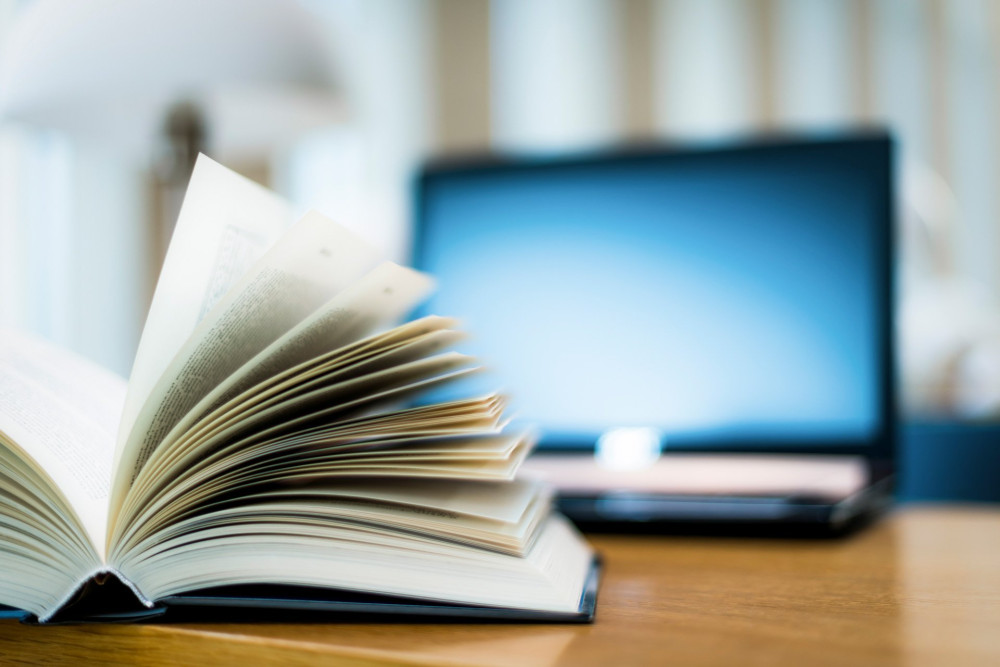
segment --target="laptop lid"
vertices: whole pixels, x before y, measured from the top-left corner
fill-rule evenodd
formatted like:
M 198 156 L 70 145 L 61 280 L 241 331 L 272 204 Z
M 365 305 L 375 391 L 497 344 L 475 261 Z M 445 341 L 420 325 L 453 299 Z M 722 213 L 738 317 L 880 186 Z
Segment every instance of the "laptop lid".
M 541 427 L 541 450 L 590 450 L 617 433 L 644 433 L 668 452 L 753 452 L 864 455 L 875 479 L 891 472 L 894 457 L 892 315 L 892 148 L 886 134 L 873 133 L 818 140 L 778 139 L 728 145 L 656 147 L 630 151 L 549 158 L 485 158 L 429 164 L 419 174 L 416 191 L 415 265 L 440 279 L 427 310 L 460 316 L 474 336 L 463 349 L 484 359 L 496 373 L 479 381 L 483 390 L 502 387 L 512 395 L 519 416 Z

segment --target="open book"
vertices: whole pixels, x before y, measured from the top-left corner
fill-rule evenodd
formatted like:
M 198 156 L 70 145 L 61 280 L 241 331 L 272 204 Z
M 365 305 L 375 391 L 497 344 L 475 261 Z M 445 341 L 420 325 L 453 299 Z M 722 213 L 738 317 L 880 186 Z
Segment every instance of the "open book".
M 68 352 L 12 332 L 0 333 L 0 602 L 32 613 L 39 621 L 135 618 L 200 606 L 346 610 L 576 620 L 592 618 L 596 572 L 593 553 L 566 520 L 551 511 L 548 491 L 514 475 L 532 445 L 532 436 L 507 425 L 502 395 L 474 396 L 442 403 L 414 404 L 416 396 L 476 371 L 475 360 L 448 349 L 462 337 L 452 319 L 432 316 L 391 327 L 416 307 L 432 286 L 427 276 L 385 260 L 347 231 L 313 211 L 295 223 L 282 199 L 202 156 L 197 160 L 128 382 Z

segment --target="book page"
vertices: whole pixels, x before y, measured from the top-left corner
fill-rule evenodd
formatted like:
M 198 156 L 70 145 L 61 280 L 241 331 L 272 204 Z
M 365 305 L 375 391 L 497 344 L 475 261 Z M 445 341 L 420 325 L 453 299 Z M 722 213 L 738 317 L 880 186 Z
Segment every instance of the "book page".
M 306 585 L 456 603 L 566 612 L 577 612 L 593 557 L 593 552 L 569 522 L 555 514 L 542 523 L 523 558 L 384 528 L 334 521 L 325 516 L 324 504 L 302 505 L 301 510 L 316 513 L 318 520 L 298 519 L 303 513 L 275 512 L 270 515 L 246 508 L 254 516 L 256 533 L 248 535 L 245 523 L 224 523 L 180 535 L 126 559 L 121 569 L 149 597 L 157 599 L 191 590 L 231 584 L 270 583 Z
M 518 480 L 501 483 L 477 482 L 465 480 L 431 481 L 416 479 L 402 479 L 388 485 L 375 480 L 354 480 L 344 481 L 320 490 L 310 489 L 310 493 L 320 495 L 327 494 L 333 497 L 350 497 L 394 505 L 406 505 L 430 509 L 451 514 L 479 517 L 493 521 L 513 523 L 520 519 L 536 496 L 547 494 L 547 488 L 537 481 Z M 263 493 L 263 497 L 295 496 L 297 489 L 284 489 Z
M 271 248 L 200 322 L 150 391 L 132 426 L 118 460 L 112 495 L 112 517 L 115 517 L 128 489 L 151 454 L 172 428 L 185 414 L 237 369 L 375 266 L 380 260 L 378 253 L 343 228 L 316 212 L 310 212 Z
M 0 432 L 26 452 L 53 481 L 74 511 L 101 558 L 104 554 L 108 500 L 116 432 L 125 398 L 126 385 L 123 379 L 88 361 L 69 352 L 12 332 L 0 332 Z
M 429 276 L 385 260 L 355 283 L 333 297 L 296 326 L 252 358 L 213 389 L 175 425 L 165 442 L 171 442 L 212 410 L 255 386 L 297 366 L 361 338 L 373 329 L 397 320 L 411 310 L 428 295 L 433 283 Z
M 170 475 L 156 474 L 151 462 L 143 471 L 143 478 L 150 472 L 159 489 L 146 487 L 144 497 L 133 496 L 142 487 L 137 483 L 128 499 L 134 513 L 130 522 L 126 520 L 125 508 L 115 528 L 126 539 L 140 531 L 144 534 L 157 530 L 153 520 L 169 522 L 169 516 L 190 493 L 201 496 L 206 484 L 257 465 L 278 452 L 304 451 L 333 447 L 342 450 L 370 447 L 374 443 L 392 442 L 404 446 L 417 439 L 441 437 L 452 438 L 499 433 L 502 428 L 504 399 L 495 395 L 368 416 L 341 423 L 329 429 L 312 429 L 304 433 L 284 435 L 251 444 L 244 440 L 228 440 L 224 447 L 213 452 L 200 449 L 193 460 L 182 462 L 175 461 L 171 466 L 182 473 L 165 486 L 159 482 Z M 117 540 L 115 549 L 122 546 L 122 540 Z
M 195 166 L 158 282 L 131 372 L 127 397 L 118 436 L 115 458 L 119 458 L 141 409 L 157 381 L 201 320 L 222 297 L 276 241 L 293 220 L 291 208 L 281 198 L 201 154 Z
M 133 540 L 132 553 L 151 547 L 177 535 L 240 519 L 261 520 L 261 514 L 290 511 L 300 516 L 307 514 L 331 523 L 343 521 L 363 522 L 380 530 L 415 532 L 450 541 L 458 540 L 521 555 L 539 524 L 550 512 L 552 493 L 542 485 L 518 481 L 503 483 L 443 479 L 425 480 L 398 478 L 387 484 L 385 479 L 347 479 L 336 482 L 291 487 L 273 486 L 256 491 L 243 489 L 238 503 L 217 504 L 205 499 L 187 498 L 192 502 L 171 507 L 176 514 L 173 520 L 162 521 L 162 514 L 156 517 L 161 524 L 145 532 L 145 537 Z

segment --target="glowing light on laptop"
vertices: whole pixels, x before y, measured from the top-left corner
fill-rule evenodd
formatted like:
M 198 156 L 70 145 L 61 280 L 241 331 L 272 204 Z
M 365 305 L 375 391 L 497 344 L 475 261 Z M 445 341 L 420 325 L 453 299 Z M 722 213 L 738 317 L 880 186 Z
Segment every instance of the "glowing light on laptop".
M 657 429 L 645 427 L 624 427 L 606 430 L 598 439 L 595 456 L 599 465 L 612 470 L 634 470 L 646 468 L 654 464 L 660 457 L 662 445 L 662 435 Z

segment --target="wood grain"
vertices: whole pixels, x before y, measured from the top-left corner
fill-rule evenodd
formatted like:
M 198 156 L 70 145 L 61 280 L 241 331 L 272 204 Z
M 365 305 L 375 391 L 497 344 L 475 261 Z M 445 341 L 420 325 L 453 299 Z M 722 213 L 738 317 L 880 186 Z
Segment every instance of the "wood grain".
M 1000 665 L 1000 510 L 981 508 L 918 508 L 901 511 L 863 532 L 847 539 L 802 541 L 620 536 L 593 537 L 608 562 L 594 626 L 533 625 L 279 624 L 204 624 L 196 626 L 105 626 L 27 627 L 11 621 L 0 621 L 0 663 L 206 664 L 495 665 L 721 664 L 726 665 Z

